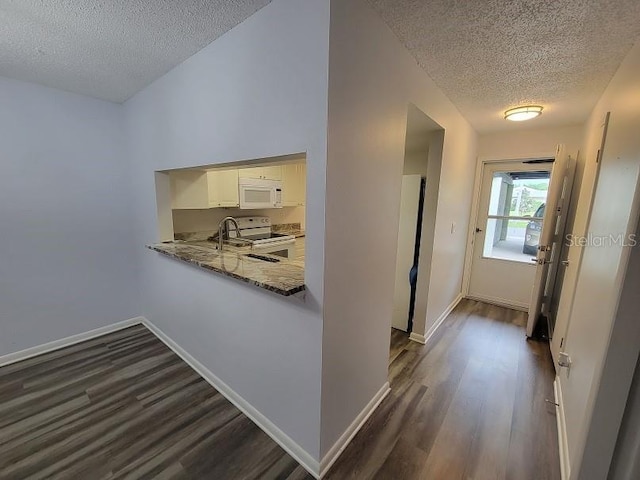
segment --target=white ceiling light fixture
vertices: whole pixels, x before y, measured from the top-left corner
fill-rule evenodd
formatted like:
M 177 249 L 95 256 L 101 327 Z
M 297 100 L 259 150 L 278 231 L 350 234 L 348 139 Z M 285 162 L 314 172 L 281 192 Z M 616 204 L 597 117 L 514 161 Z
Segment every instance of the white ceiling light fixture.
M 532 119 L 537 117 L 541 115 L 543 110 L 543 106 L 533 105 L 529 105 L 527 106 L 517 107 L 505 111 L 504 116 L 505 120 L 516 121 L 524 121 Z

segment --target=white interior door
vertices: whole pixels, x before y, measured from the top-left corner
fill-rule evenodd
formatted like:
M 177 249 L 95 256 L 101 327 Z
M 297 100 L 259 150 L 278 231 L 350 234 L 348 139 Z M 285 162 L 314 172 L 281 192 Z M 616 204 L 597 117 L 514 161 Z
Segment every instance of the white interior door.
M 574 299 L 577 280 L 583 252 L 583 246 L 577 242 L 570 243 L 566 265 L 562 267 L 565 271 L 555 322 L 554 332 L 550 346 L 555 365 L 558 365 L 559 354 L 563 347 L 569 322 L 569 318 Z M 590 185 L 591 191 L 587 193 L 585 189 L 581 192 L 580 203 L 589 202 L 589 206 L 583 205 L 585 214 L 581 217 L 579 211 L 574 222 L 574 232 L 584 233 L 581 229 L 585 229 L 590 220 L 593 206 L 593 199 L 599 175 L 602 154 L 606 140 L 609 116 L 607 112 L 602 125 L 602 135 L 599 148 L 597 153 L 596 164 Z M 583 193 L 588 194 L 588 199 L 582 199 Z M 583 177 L 583 183 L 590 181 Z M 594 159 L 586 159 L 587 163 Z
M 578 159 L 570 159 L 570 164 L 567 170 L 563 192 L 559 207 L 562 213 L 558 220 L 557 230 L 559 237 L 557 248 L 554 252 L 545 294 L 546 298 L 542 310 L 542 314 L 547 317 L 550 339 L 554 337 L 557 313 L 562 290 L 562 284 L 566 273 L 567 261 L 570 247 L 567 228 L 568 215 L 574 191 L 574 183 L 576 167 Z
M 584 246 L 567 330 L 562 351 L 568 358 L 569 367 L 558 369 L 558 379 L 562 407 L 564 413 L 571 479 L 589 477 L 588 472 L 580 472 L 577 467 L 581 465 L 586 438 L 608 351 L 620 296 L 620 291 L 626 270 L 630 252 L 637 240 L 634 236 L 638 219 L 638 203 L 640 199 L 640 162 L 638 158 L 640 144 L 638 140 L 637 123 L 630 122 L 617 128 L 613 114 L 606 135 L 606 144 L 602 150 L 601 163 L 592 204 L 589 223 L 581 242 Z M 595 473 L 594 478 L 605 478 Z
M 538 318 L 541 313 L 544 296 L 551 265 L 558 260 L 562 232 L 558 231 L 558 219 L 565 214 L 561 201 L 564 188 L 571 174 L 571 168 L 573 168 L 573 161 L 566 155 L 563 145 L 557 148 L 556 158 L 553 166 L 547 199 L 547 205 L 544 216 L 536 260 L 536 268 L 531 295 L 531 299 L 528 313 L 527 336 L 532 336 Z
M 415 243 L 416 239 L 421 183 L 421 175 L 403 175 L 402 183 L 400 217 L 398 236 L 393 310 L 392 327 L 407 332 L 408 324 L 411 292 L 409 278 L 409 274 L 414 262 Z
M 534 163 L 523 161 L 499 162 L 484 163 L 483 169 L 477 219 L 475 231 L 468 296 L 479 300 L 527 311 L 531 297 L 531 291 L 536 271 L 534 263 L 538 236 L 543 222 L 542 213 L 546 207 L 551 165 L 551 159 L 546 163 Z

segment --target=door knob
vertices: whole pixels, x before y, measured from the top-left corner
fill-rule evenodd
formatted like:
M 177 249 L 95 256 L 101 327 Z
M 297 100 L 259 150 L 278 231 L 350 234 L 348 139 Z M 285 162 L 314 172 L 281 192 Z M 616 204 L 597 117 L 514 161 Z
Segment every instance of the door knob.
M 564 260 L 561 262 L 563 266 L 568 267 L 570 264 L 571 263 L 567 260 Z
M 482 229 L 476 227 L 475 232 L 478 233 L 482 232 Z

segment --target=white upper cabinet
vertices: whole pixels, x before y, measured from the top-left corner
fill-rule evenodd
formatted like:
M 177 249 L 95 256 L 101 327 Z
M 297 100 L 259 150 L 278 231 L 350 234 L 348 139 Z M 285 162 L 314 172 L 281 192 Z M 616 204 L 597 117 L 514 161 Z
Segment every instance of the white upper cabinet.
M 282 180 L 282 166 L 278 165 L 277 166 L 259 167 L 255 167 L 245 168 L 239 169 L 239 178 L 252 178 L 261 179 L 278 180 Z
M 239 207 L 239 191 L 238 184 L 239 172 L 236 168 L 232 170 L 210 171 L 207 172 L 208 187 L 208 199 L 210 208 L 223 207 Z
M 299 196 L 301 204 L 299 205 L 304 206 L 306 203 L 306 182 L 307 176 L 306 167 L 306 163 L 298 164 L 298 170 L 299 174 L 298 179 L 300 187 Z
M 172 200 L 172 209 L 202 209 L 228 207 L 239 207 L 238 178 L 238 169 L 231 170 L 209 171 L 180 171 L 170 172 Z
M 300 163 L 302 164 L 288 164 L 282 166 L 282 201 L 283 207 L 305 206 L 306 188 L 306 164 Z
M 208 203 L 208 188 L 206 171 L 188 170 L 180 171 L 170 172 L 171 195 L 172 201 L 172 209 L 202 209 L 209 208 Z
M 239 207 L 239 191 L 238 186 L 239 178 L 248 178 L 277 180 L 282 181 L 282 203 L 283 207 L 305 206 L 306 190 L 306 164 L 300 163 L 263 167 L 255 167 L 236 169 L 212 170 L 178 170 L 170 172 L 172 203 L 172 209 L 191 209 L 232 208 Z

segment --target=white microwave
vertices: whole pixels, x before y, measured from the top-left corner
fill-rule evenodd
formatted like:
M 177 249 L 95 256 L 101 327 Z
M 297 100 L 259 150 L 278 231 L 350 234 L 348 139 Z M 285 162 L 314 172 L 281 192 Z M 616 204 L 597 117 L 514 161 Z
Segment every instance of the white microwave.
M 282 181 L 272 180 L 248 178 L 239 178 L 239 199 L 240 209 L 255 209 L 282 208 Z

